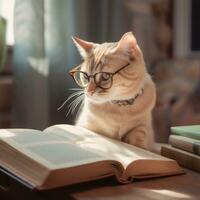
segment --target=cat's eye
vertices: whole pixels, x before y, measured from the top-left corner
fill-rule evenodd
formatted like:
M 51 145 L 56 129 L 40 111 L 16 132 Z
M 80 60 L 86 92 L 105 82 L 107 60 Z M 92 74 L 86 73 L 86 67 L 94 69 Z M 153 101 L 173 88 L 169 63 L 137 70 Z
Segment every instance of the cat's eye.
M 110 79 L 111 75 L 110 73 L 103 72 L 101 76 L 101 80 L 104 81 L 106 81 Z
M 111 78 L 111 74 L 106 72 L 98 72 L 100 73 L 96 73 L 94 77 L 95 78 L 95 82 L 98 83 L 100 83 L 104 81 L 104 82 L 109 80 Z
M 94 77 L 95 79 L 96 84 L 101 87 L 101 88 L 106 89 L 110 88 L 112 85 L 112 74 L 107 72 L 98 72 L 100 73 L 96 73 Z

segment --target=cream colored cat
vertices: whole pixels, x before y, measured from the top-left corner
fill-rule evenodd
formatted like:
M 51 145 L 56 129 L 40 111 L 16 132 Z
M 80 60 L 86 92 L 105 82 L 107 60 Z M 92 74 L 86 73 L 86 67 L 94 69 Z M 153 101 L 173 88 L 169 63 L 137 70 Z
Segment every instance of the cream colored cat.
M 77 125 L 84 127 L 103 135 L 146 149 L 152 149 L 154 142 L 154 135 L 152 127 L 152 118 L 151 113 L 155 103 L 156 95 L 154 84 L 146 69 L 142 53 L 135 38 L 131 32 L 127 32 L 117 43 L 108 43 L 98 44 L 85 41 L 78 38 L 72 38 L 84 60 L 82 64 L 81 64 L 70 72 L 79 86 L 84 87 L 85 95 L 83 108 L 78 118 Z

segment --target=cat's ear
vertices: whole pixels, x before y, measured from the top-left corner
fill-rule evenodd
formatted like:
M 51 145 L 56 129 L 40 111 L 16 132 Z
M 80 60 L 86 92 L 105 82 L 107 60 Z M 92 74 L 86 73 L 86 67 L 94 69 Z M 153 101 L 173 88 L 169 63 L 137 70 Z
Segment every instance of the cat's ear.
M 88 42 L 81 39 L 77 37 L 72 37 L 72 39 L 80 53 L 84 60 L 87 56 L 88 56 L 94 47 L 94 43 Z
M 136 48 L 137 44 L 136 38 L 134 36 L 132 32 L 128 32 L 124 34 L 118 43 L 116 50 L 120 50 L 121 51 L 129 54 Z

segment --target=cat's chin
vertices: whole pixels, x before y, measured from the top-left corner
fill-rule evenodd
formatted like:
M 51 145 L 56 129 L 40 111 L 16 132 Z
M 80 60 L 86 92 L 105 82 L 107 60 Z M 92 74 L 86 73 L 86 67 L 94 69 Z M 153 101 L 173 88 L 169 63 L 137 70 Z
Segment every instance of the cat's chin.
M 87 100 L 92 103 L 99 104 L 101 104 L 109 102 L 109 101 L 104 99 L 92 96 L 93 97 L 85 95 L 87 96 Z

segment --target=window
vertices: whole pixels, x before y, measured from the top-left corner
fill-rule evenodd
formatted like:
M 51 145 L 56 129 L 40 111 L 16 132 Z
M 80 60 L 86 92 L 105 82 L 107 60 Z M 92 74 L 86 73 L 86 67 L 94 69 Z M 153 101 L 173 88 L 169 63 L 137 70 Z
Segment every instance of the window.
M 200 1 L 198 0 L 192 0 L 191 4 L 191 8 L 192 12 L 191 17 L 192 22 L 191 23 L 191 47 L 192 51 L 200 51 L 200 11 L 199 13 L 200 5 Z
M 200 21 L 200 16 L 199 12 L 200 6 L 200 1 L 198 0 L 175 0 L 174 3 L 174 11 L 173 13 L 174 17 L 173 21 L 174 33 L 173 42 L 174 46 L 173 48 L 175 57 L 199 57 L 200 53 L 200 25 L 199 27 Z
M 0 0 L 0 16 L 4 17 L 7 21 L 7 33 L 6 38 L 7 36 L 6 40 L 7 38 L 7 44 L 12 46 L 14 43 L 14 39 L 13 24 L 14 8 L 14 4 L 15 0 Z

